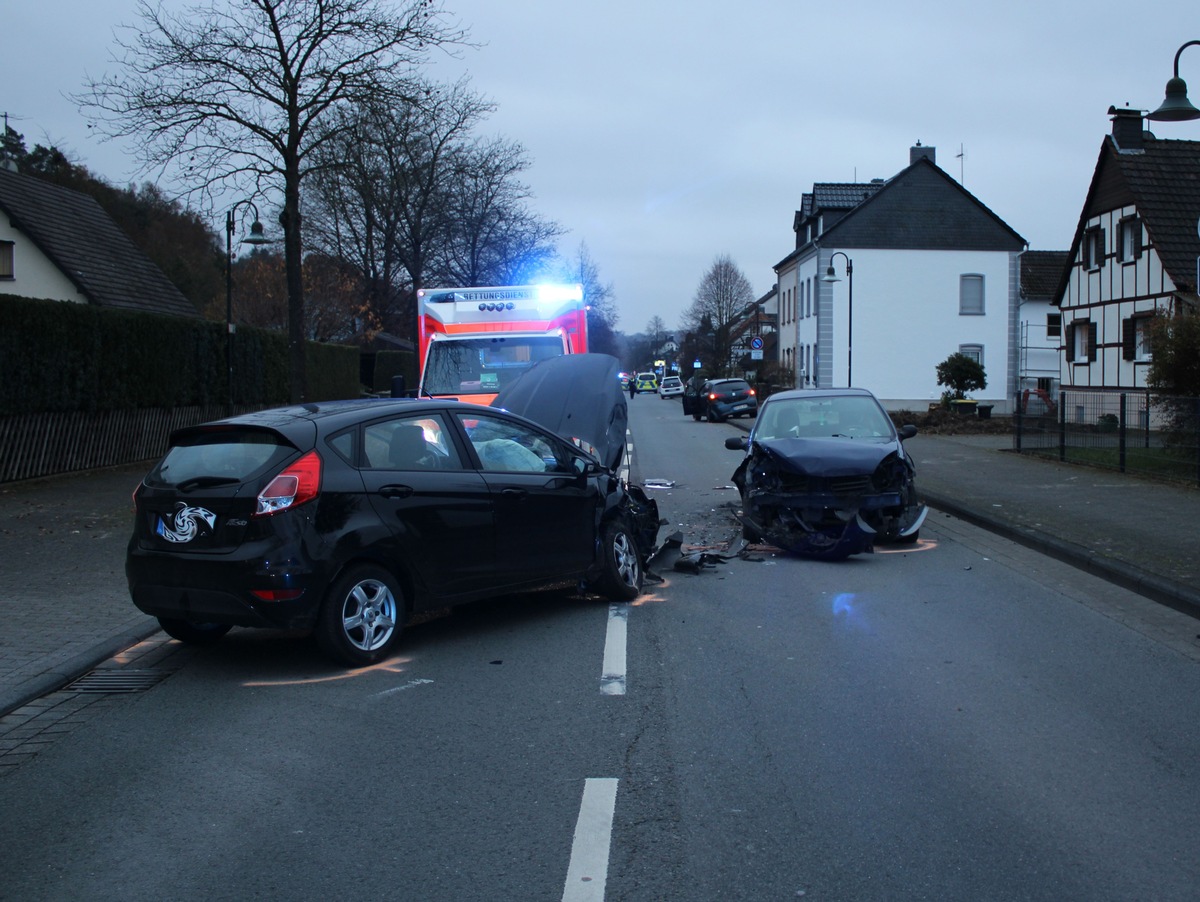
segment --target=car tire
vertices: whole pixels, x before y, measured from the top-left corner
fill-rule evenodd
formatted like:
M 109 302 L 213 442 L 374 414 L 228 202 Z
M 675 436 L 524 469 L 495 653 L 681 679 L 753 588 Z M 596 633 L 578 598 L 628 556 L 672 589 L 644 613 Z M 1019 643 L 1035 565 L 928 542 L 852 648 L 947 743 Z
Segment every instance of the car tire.
M 332 585 L 321 608 L 316 625 L 316 638 L 323 651 L 340 663 L 353 667 L 368 666 L 386 657 L 397 642 L 402 631 L 406 611 L 403 593 L 393 575 L 384 568 L 374 565 L 360 565 L 349 570 Z
M 222 638 L 231 629 L 231 625 L 218 623 L 198 622 L 181 619 L 158 617 L 158 621 L 163 631 L 173 638 L 188 644 L 201 645 L 214 643 Z
M 697 411 L 693 410 L 691 414 L 695 421 L 701 421 L 701 414 Z
M 894 543 L 899 544 L 909 545 L 916 544 L 919 540 L 919 530 L 906 536 L 897 537 Z
M 719 423 L 723 421 L 722 417 L 714 412 L 711 407 L 707 410 L 706 417 L 708 422 L 713 423 Z
M 640 594 L 643 577 L 642 562 L 632 534 L 621 519 L 612 519 L 603 528 L 601 548 L 601 572 L 596 582 L 597 588 L 601 594 L 615 601 L 631 601 Z

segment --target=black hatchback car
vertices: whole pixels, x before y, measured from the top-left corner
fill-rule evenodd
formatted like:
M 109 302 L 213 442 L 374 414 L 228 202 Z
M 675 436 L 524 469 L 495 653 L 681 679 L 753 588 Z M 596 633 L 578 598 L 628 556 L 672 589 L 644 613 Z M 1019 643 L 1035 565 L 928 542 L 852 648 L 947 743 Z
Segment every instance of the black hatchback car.
M 720 422 L 730 417 L 741 416 L 756 417 L 758 408 L 756 392 L 745 380 L 736 378 L 707 380 L 700 389 L 698 402 L 689 409 L 694 419 L 699 420 L 702 415 L 710 422 Z
M 541 417 L 540 423 L 507 410 L 444 400 L 373 399 L 311 404 L 269 410 L 179 430 L 135 493 L 136 523 L 127 554 L 126 572 L 133 603 L 158 619 L 166 633 L 185 642 L 213 642 L 235 626 L 313 629 L 323 650 L 351 667 L 371 664 L 391 652 L 408 617 L 418 612 L 531 589 L 579 582 L 610 599 L 636 598 L 659 527 L 657 507 L 640 489 L 624 485 L 614 473 L 624 446 L 627 408 L 616 374 L 617 361 L 602 355 L 575 355 L 540 364 L 523 377 L 525 391 L 500 395 L 496 401 Z

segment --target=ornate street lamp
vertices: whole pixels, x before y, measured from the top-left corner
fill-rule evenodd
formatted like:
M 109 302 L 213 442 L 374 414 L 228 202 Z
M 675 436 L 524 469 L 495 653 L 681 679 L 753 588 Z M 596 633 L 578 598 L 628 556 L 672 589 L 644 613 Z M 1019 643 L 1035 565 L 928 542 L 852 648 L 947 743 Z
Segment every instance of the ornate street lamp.
M 1191 40 L 1182 45 L 1177 52 L 1174 59 L 1174 76 L 1166 84 L 1164 101 L 1157 110 L 1148 114 L 1147 119 L 1162 121 L 1182 121 L 1200 119 L 1200 111 L 1188 100 L 1186 83 L 1179 75 L 1179 61 L 1183 50 L 1190 46 L 1200 45 L 1200 40 Z
M 226 220 L 227 247 L 226 252 L 226 286 L 227 290 L 226 321 L 227 409 L 227 415 L 232 417 L 234 408 L 233 377 L 233 336 L 236 328 L 232 319 L 232 238 L 235 227 L 235 216 L 239 207 L 248 206 L 253 212 L 254 217 L 249 234 L 241 243 L 256 246 L 272 243 L 264 234 L 264 228 L 259 219 L 259 214 L 254 203 L 249 200 L 243 200 L 236 203 L 227 211 Z
M 835 271 L 833 264 L 834 259 L 840 254 L 845 260 L 848 283 L 848 312 L 847 335 L 847 387 L 853 387 L 852 374 L 853 284 L 853 271 L 852 260 L 843 252 L 838 251 L 833 253 L 822 281 L 829 283 L 836 283 L 840 280 Z

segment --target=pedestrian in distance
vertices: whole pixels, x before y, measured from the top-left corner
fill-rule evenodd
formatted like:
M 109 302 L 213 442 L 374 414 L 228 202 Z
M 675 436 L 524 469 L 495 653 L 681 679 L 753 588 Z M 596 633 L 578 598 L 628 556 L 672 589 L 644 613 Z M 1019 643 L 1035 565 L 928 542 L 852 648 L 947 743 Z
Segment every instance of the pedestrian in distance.
M 629 388 L 630 400 L 635 396 L 637 390 L 636 381 L 636 377 L 631 377 L 629 381 Z

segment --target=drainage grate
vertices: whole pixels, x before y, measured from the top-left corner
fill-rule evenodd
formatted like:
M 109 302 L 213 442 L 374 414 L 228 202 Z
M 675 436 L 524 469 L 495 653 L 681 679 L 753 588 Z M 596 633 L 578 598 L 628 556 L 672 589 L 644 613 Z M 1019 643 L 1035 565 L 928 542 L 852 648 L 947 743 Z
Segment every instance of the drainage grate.
M 65 687 L 69 691 L 97 694 L 112 693 L 130 693 L 148 690 L 168 676 L 170 672 L 150 670 L 123 669 L 119 670 L 94 670 Z

